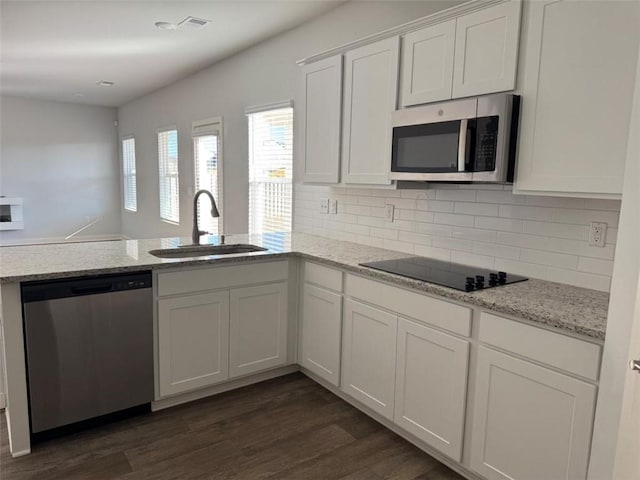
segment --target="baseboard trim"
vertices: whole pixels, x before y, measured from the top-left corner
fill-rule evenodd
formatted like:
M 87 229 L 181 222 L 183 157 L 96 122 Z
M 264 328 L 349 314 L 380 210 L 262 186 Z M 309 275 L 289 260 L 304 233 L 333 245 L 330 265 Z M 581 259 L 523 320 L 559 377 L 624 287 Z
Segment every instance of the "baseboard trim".
M 225 392 L 271 379 L 299 371 L 299 367 L 296 363 L 287 366 L 243 377 L 206 388 L 154 401 L 151 405 L 152 411 L 158 411 Z
M 375 420 L 407 441 L 448 467 L 468 480 L 485 480 L 484 478 L 472 472 L 457 462 L 445 456 L 422 441 L 402 429 L 396 425 L 343 392 L 338 388 L 303 367 L 299 367 L 300 371 L 310 379 Z

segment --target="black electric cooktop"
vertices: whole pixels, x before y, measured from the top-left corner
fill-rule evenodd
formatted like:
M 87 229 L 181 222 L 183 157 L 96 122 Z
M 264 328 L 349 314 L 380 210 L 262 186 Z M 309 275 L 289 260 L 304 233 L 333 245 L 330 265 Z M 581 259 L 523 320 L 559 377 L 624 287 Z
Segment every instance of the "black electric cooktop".
M 375 262 L 362 263 L 359 265 L 379 270 L 460 290 L 470 292 L 528 280 L 528 278 L 504 272 L 485 269 L 421 257 L 409 257 L 399 259 Z

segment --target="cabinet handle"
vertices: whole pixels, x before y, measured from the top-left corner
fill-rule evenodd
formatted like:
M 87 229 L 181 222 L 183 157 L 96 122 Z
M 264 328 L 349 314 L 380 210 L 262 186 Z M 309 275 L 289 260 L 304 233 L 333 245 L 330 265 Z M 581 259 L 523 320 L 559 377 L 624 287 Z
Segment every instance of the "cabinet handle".
M 634 360 L 630 361 L 630 368 L 634 371 L 638 371 L 636 372 L 640 373 L 640 360 Z

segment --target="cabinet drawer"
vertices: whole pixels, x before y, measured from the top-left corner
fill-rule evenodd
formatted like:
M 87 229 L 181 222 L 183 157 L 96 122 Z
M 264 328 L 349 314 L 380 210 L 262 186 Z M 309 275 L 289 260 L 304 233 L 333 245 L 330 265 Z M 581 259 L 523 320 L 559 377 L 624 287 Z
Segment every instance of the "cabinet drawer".
M 341 292 L 343 283 L 341 271 L 329 268 L 313 263 L 305 262 L 304 278 L 305 282 L 312 283 L 334 291 Z
M 188 270 L 162 272 L 158 274 L 157 287 L 159 296 L 165 296 L 213 290 L 245 285 L 279 281 L 288 279 L 288 261 L 279 261 L 264 263 L 252 263 L 241 265 L 211 267 Z
M 488 313 L 482 311 L 480 320 L 479 337 L 480 341 L 552 366 L 594 381 L 598 381 L 600 360 L 600 346 L 554 332 L 520 323 Z
M 463 336 L 470 336 L 471 330 L 471 309 L 427 296 L 391 286 L 378 282 L 347 274 L 346 287 L 346 293 L 351 296 L 379 306 L 400 314 L 441 328 Z

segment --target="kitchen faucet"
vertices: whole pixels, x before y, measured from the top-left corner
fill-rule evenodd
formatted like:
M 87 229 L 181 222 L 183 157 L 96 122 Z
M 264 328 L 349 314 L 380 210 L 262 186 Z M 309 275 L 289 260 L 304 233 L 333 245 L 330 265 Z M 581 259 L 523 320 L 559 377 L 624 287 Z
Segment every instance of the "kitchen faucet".
M 199 230 L 198 219 L 198 199 L 201 194 L 206 194 L 210 199 L 212 208 L 211 209 L 211 215 L 215 218 L 220 216 L 219 212 L 217 208 L 215 200 L 211 192 L 202 188 L 201 190 L 197 191 L 194 197 L 193 204 L 193 222 L 192 241 L 193 245 L 200 245 L 200 236 L 209 232 Z

